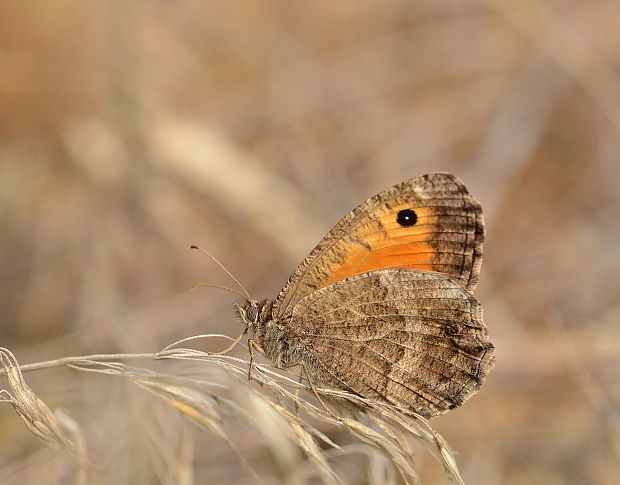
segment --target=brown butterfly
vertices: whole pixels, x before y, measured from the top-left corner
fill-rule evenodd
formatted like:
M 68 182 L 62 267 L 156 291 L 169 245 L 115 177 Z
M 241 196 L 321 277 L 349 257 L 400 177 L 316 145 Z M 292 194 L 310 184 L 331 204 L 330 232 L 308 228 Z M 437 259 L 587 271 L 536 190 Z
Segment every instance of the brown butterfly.
M 310 253 L 294 272 L 275 300 L 247 300 L 236 308 L 238 317 L 252 336 L 252 343 L 280 368 L 302 365 L 310 381 L 319 386 L 349 391 L 363 397 L 399 406 L 429 418 L 458 406 L 476 392 L 494 364 L 494 349 L 482 319 L 482 307 L 472 295 L 481 265 L 484 226 L 481 206 L 457 177 L 446 173 L 432 173 L 413 178 L 386 190 L 367 200 L 342 219 Z

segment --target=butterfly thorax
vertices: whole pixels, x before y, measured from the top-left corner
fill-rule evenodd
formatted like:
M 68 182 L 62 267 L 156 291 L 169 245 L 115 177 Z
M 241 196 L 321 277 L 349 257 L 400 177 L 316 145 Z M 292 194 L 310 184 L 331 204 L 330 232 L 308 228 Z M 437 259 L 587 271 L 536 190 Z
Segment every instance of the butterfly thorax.
M 272 316 L 272 312 L 273 300 L 246 300 L 242 305 L 235 305 L 236 314 L 241 323 L 246 326 L 250 336 L 262 349 L 267 357 L 279 368 L 285 368 L 291 363 L 299 360 L 298 351 L 292 346 L 292 342 L 285 334 L 284 330 Z

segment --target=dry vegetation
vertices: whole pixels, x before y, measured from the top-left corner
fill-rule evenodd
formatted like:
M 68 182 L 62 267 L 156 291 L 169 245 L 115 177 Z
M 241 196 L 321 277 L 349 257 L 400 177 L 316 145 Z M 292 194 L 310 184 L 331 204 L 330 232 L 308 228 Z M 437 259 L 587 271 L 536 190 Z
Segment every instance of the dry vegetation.
M 620 484 L 620 277 L 620 5 L 613 1 L 370 1 L 152 2 L 59 0 L 55 2 L 3 2 L 0 7 L 0 346 L 8 377 L 1 377 L 0 410 L 0 483 L 180 483 L 324 483 L 371 484 L 413 482 L 445 484 L 450 478 L 470 484 Z M 256 297 L 273 297 L 293 269 L 333 223 L 364 198 L 406 178 L 433 170 L 451 171 L 463 179 L 485 207 L 488 234 L 478 296 L 497 350 L 497 364 L 483 390 L 463 407 L 428 423 L 414 417 L 406 421 L 391 409 L 374 407 L 366 417 L 337 422 L 298 384 L 295 373 L 279 375 L 263 364 L 250 384 L 245 377 L 247 352 L 242 346 L 225 358 L 205 354 L 228 346 L 224 338 L 202 338 L 180 344 L 197 350 L 161 349 L 188 336 L 219 333 L 235 338 L 241 330 L 232 314 L 233 295 L 210 288 L 189 294 L 185 289 L 199 281 L 228 284 L 227 276 L 207 258 L 189 250 L 190 243 L 204 245 L 226 263 Z M 91 356 L 50 363 L 22 374 L 16 366 L 68 357 Z M 133 353 L 135 358 L 109 361 L 92 355 Z

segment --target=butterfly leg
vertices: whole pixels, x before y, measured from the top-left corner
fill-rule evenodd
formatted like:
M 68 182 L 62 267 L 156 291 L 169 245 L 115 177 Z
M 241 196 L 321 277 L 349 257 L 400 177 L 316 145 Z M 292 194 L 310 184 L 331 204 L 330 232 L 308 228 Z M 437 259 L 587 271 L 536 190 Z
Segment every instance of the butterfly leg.
M 263 348 L 259 345 L 252 339 L 248 339 L 248 347 L 250 354 L 250 360 L 248 372 L 248 380 L 252 380 L 251 374 L 252 372 L 253 363 L 255 355 L 254 351 L 256 350 L 261 353 L 265 355 L 265 352 Z
M 307 366 L 306 362 L 300 360 L 287 364 L 285 368 L 293 367 L 298 365 L 302 368 L 310 387 L 314 394 L 317 399 L 323 407 L 332 417 L 338 421 L 341 421 L 341 418 L 334 413 L 325 403 L 321 398 L 317 391 Z
M 229 347 L 222 351 L 216 352 L 210 352 L 209 355 L 225 355 L 229 353 L 241 340 L 246 334 L 247 332 L 247 328 L 238 338 L 234 340 L 232 344 Z
M 296 402 L 295 403 L 295 412 L 298 418 L 299 418 L 299 407 L 298 402 L 301 390 L 301 385 L 303 381 L 303 374 L 300 370 L 299 378 L 299 382 L 300 386 L 295 391 Z

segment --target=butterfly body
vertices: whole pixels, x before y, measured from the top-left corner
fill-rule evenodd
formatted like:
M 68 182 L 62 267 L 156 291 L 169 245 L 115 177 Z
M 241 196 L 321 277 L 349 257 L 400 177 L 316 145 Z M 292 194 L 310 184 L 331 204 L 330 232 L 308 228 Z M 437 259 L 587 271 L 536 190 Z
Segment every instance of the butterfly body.
M 386 190 L 360 205 L 338 223 L 298 267 L 275 300 L 249 301 L 237 306 L 238 317 L 268 358 L 281 369 L 302 363 L 314 385 L 345 390 L 364 397 L 400 406 L 428 417 L 440 414 L 459 405 L 477 390 L 494 364 L 493 348 L 482 320 L 482 308 L 471 292 L 475 287 L 480 266 L 484 234 L 481 207 L 459 180 L 450 174 L 434 173 L 414 178 Z
M 278 322 L 272 320 L 272 312 L 273 300 L 264 300 L 260 301 L 252 300 L 247 300 L 241 305 L 236 305 L 236 312 L 239 319 L 247 328 L 253 340 L 263 351 L 266 356 L 273 362 L 276 367 L 284 369 L 299 360 L 298 350 L 295 346 L 295 342 L 291 340 L 287 334 L 286 329 Z

